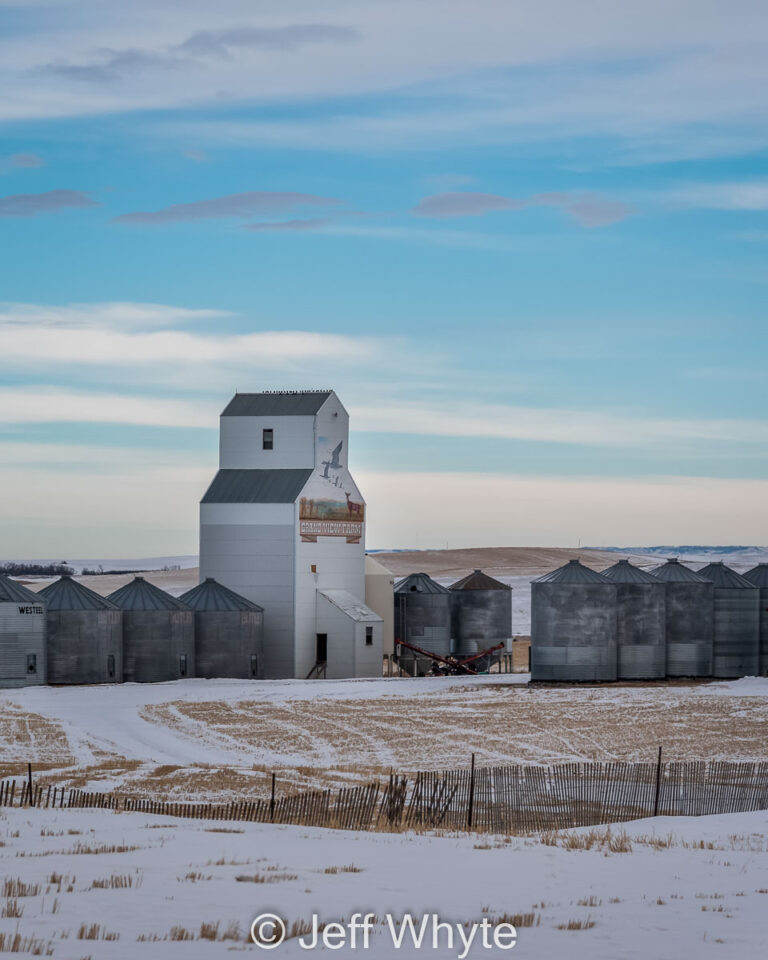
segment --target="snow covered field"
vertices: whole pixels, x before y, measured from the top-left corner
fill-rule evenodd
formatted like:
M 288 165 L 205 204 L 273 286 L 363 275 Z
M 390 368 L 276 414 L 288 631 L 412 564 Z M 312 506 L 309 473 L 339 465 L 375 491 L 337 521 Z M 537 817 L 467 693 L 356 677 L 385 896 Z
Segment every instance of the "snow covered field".
M 0 810 L 0 874 L 4 879 L 0 934 L 36 939 L 26 945 L 62 960 L 131 960 L 173 958 L 201 960 L 241 951 L 262 955 L 246 938 L 252 919 L 269 910 L 292 924 L 311 921 L 316 912 L 324 922 L 348 921 L 355 912 L 376 914 L 369 948 L 356 953 L 377 958 L 459 958 L 464 946 L 447 949 L 445 932 L 436 951 L 428 940 L 419 951 L 407 943 L 396 951 L 385 918 L 412 914 L 418 926 L 425 912 L 449 923 L 510 919 L 517 923 L 518 943 L 510 955 L 533 960 L 685 960 L 696 957 L 741 960 L 764 957 L 768 884 L 768 812 L 640 821 L 611 828 L 572 830 L 559 836 L 517 838 L 336 832 L 313 828 L 163 819 L 142 814 L 114 814 L 104 810 Z M 294 936 L 270 954 L 274 958 L 312 956 Z M 476 944 L 466 956 L 473 958 L 510 954 Z
M 749 678 L 730 682 L 530 688 L 525 674 L 487 677 L 328 681 L 282 681 L 188 680 L 171 683 L 59 688 L 42 687 L 3 692 L 0 719 L 0 765 L 5 773 L 21 773 L 31 760 L 43 782 L 101 790 L 122 789 L 158 798 L 214 800 L 266 794 L 271 771 L 276 771 L 281 792 L 319 785 L 338 785 L 385 777 L 391 768 L 402 772 L 467 766 L 474 751 L 479 764 L 548 763 L 569 760 L 654 760 L 660 743 L 666 759 L 765 759 L 768 722 L 768 679 Z

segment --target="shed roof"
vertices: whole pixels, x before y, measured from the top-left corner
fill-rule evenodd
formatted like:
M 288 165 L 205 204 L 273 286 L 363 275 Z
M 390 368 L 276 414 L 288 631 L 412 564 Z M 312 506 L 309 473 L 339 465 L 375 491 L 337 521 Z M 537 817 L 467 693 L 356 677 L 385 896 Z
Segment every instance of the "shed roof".
M 642 583 L 659 584 L 659 579 L 652 574 L 635 566 L 625 559 L 621 559 L 614 565 L 606 570 L 602 571 L 602 575 L 612 581 L 618 583 Z
M 471 573 L 457 581 L 450 586 L 449 590 L 454 591 L 512 590 L 510 586 L 484 573 L 478 568 Z
M 532 581 L 536 583 L 584 584 L 589 583 L 607 583 L 606 579 L 599 573 L 585 566 L 577 559 L 573 559 L 559 568 Z
M 756 589 L 755 584 L 727 566 L 721 561 L 714 561 L 698 571 L 699 575 L 713 582 L 716 588 L 737 589 Z
M 320 595 L 326 599 L 353 620 L 357 622 L 383 622 L 381 617 L 368 607 L 360 600 L 348 591 L 341 589 L 327 589 L 318 591 Z
M 72 579 L 68 574 L 50 584 L 40 591 L 40 596 L 44 597 L 50 610 L 93 610 L 118 609 L 114 603 L 94 591 Z
M 179 599 L 188 606 L 197 612 L 252 611 L 263 612 L 263 608 L 232 590 L 219 583 L 213 578 L 207 578 L 202 583 L 183 594 Z
M 201 503 L 294 503 L 314 471 L 308 468 L 294 468 L 292 469 L 223 469 L 219 470 L 202 499 Z
M 395 593 L 406 593 L 413 592 L 427 594 L 440 594 L 449 592 L 446 588 L 435 581 L 425 573 L 415 573 L 406 577 L 396 584 L 394 590 Z
M 38 594 L 28 589 L 24 586 L 4 575 L 0 576 L 0 602 L 21 602 L 25 604 L 34 603 L 39 604 L 42 602 Z
M 678 559 L 674 558 L 670 558 L 665 564 L 653 570 L 653 575 L 658 579 L 668 582 L 710 582 L 694 571 L 680 563 Z
M 146 611 L 155 610 L 189 610 L 186 604 L 146 580 L 141 576 L 136 576 L 134 580 L 110 594 L 108 599 L 122 609 Z
M 744 574 L 744 578 L 759 588 L 768 588 L 768 563 L 763 562 L 759 564 L 749 571 Z
M 252 393 L 236 393 L 223 412 L 221 416 L 314 416 L 331 395 L 330 389 L 320 391 L 283 391 Z

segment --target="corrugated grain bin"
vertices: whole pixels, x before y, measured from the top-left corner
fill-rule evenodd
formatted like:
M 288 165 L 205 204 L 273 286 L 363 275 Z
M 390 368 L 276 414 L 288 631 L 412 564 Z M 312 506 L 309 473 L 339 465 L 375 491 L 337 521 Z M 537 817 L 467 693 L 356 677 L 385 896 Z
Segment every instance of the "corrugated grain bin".
M 713 676 L 720 678 L 733 678 L 759 675 L 759 644 L 760 592 L 755 585 L 720 561 L 711 563 L 698 571 L 699 575 L 712 582 L 714 586 Z
M 653 575 L 667 584 L 666 605 L 666 645 L 667 677 L 712 677 L 714 621 L 714 588 L 712 583 L 673 558 L 653 571 Z
M 178 598 L 195 612 L 195 633 L 196 676 L 208 678 L 261 678 L 263 674 L 263 608 L 219 583 L 213 578 L 208 579 Z
M 47 607 L 47 648 L 48 682 L 52 684 L 90 684 L 123 682 L 123 613 L 115 604 L 66 575 L 40 591 L 39 596 L 45 599 Z
M 108 599 L 123 610 L 123 674 L 125 682 L 159 682 L 195 676 L 194 614 L 185 604 L 138 575 L 133 581 L 109 595 Z
M 450 586 L 452 613 L 452 635 L 455 645 L 455 653 L 460 656 L 468 656 L 501 642 L 505 643 L 505 649 L 511 649 L 512 623 L 512 592 L 511 587 L 485 574 L 479 568 Z
M 758 588 L 760 600 L 760 638 L 759 661 L 759 672 L 761 676 L 768 676 L 768 563 L 760 563 L 756 567 L 744 574 L 745 578 Z
M 535 681 L 613 681 L 617 679 L 617 589 L 615 584 L 575 559 L 560 568 L 533 581 L 531 585 L 531 679 Z
M 450 653 L 451 627 L 451 596 L 448 590 L 424 573 L 416 573 L 407 577 L 395 586 L 395 636 L 397 653 L 397 641 L 403 640 L 420 648 L 447 657 Z M 406 649 L 400 651 L 405 658 L 412 654 Z
M 617 586 L 617 642 L 618 648 L 617 679 L 660 679 L 666 676 L 666 585 L 651 574 L 630 564 L 628 560 L 622 560 L 601 573 Z
M 46 621 L 45 602 L 36 594 L 6 576 L 0 576 L 0 688 L 9 688 L 45 684 L 47 676 L 46 659 Z

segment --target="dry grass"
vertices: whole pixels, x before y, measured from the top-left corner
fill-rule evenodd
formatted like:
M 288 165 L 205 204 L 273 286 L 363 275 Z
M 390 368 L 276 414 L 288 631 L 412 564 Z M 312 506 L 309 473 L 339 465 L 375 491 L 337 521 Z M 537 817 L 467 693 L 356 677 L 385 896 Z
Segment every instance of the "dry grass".
M 134 874 L 113 874 L 108 877 L 94 879 L 91 884 L 91 889 L 124 889 L 136 887 L 140 887 L 142 882 L 142 873 Z
M 23 915 L 24 909 L 16 899 L 8 899 L 0 912 L 1 917 L 11 919 L 20 919 Z
M 0 932 L 0 952 L 19 953 L 28 953 L 32 955 L 43 956 L 49 956 L 53 955 L 53 945 L 49 942 L 33 936 L 29 936 L 25 937 L 17 931 L 13 933 L 6 933 Z
M 352 863 L 347 865 L 326 867 L 323 872 L 326 874 L 353 873 L 359 873 L 363 871 Z
M 292 881 L 298 879 L 298 875 L 294 874 L 275 872 L 267 872 L 265 873 L 258 873 L 251 875 L 236 875 L 235 880 L 239 882 L 250 882 L 259 884 L 263 884 L 284 881 Z
M 502 924 L 512 924 L 516 929 L 529 927 L 540 926 L 541 920 L 541 915 L 531 911 L 532 912 L 509 914 L 505 913 L 501 915 L 488 918 L 494 927 Z
M 81 923 L 77 933 L 77 940 L 91 940 L 114 941 L 119 940 L 119 933 L 113 932 L 109 932 L 98 923 Z
M 614 832 L 609 828 L 592 829 L 582 833 L 562 833 L 558 831 L 545 831 L 541 836 L 542 843 L 551 846 L 558 846 L 567 850 L 590 850 L 594 849 L 609 853 L 632 853 L 632 841 L 626 831 Z
M 585 930 L 593 928 L 596 922 L 589 917 L 586 920 L 572 919 L 565 924 L 559 924 L 556 929 L 569 931 L 576 930 Z
M 231 921 L 222 931 L 220 921 L 202 922 L 198 933 L 178 925 L 171 927 L 170 932 L 164 935 L 152 934 L 140 934 L 137 938 L 137 942 L 185 941 L 204 940 L 221 942 L 226 941 L 239 941 L 242 937 L 240 926 L 236 921 Z
M 30 897 L 38 896 L 42 886 L 38 883 L 26 883 L 20 879 L 7 877 L 4 881 L 0 891 L 0 895 L 7 898 Z

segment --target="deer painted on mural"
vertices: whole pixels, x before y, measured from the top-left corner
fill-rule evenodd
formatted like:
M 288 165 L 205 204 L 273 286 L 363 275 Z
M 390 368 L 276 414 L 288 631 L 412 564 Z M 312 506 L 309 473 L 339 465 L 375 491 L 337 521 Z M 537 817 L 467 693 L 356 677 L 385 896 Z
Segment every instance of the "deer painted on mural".
M 349 493 L 345 492 L 347 507 L 350 517 L 350 518 L 357 514 L 362 518 L 362 511 L 363 505 L 352 501 Z

